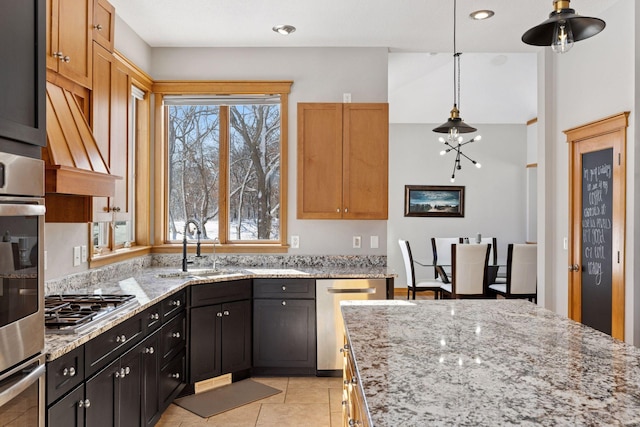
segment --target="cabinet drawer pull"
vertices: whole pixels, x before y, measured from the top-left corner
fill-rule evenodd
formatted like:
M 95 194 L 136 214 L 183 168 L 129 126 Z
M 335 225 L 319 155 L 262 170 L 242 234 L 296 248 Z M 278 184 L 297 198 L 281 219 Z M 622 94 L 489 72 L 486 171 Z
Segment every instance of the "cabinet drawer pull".
M 72 377 L 76 375 L 76 371 L 74 367 L 70 367 L 68 368 L 64 368 L 63 372 L 63 376 L 68 376 Z
M 286 301 L 282 301 L 281 304 L 284 306 L 286 306 Z
M 284 284 L 282 287 L 283 292 L 284 291 L 286 291 L 286 287 Z
M 222 317 L 223 316 L 222 312 L 217 312 L 219 313 L 216 313 L 217 318 L 218 317 Z
M 159 320 L 160 316 L 158 313 L 154 313 L 150 315 L 150 319 L 153 320 Z
M 180 338 L 181 336 L 180 332 L 173 332 L 171 336 L 173 338 Z
M 144 352 L 147 354 L 153 354 L 155 350 L 154 351 L 154 347 L 149 347 L 145 348 Z
M 116 342 L 118 343 L 122 343 L 126 342 L 126 337 L 124 334 L 116 337 Z
M 181 306 L 181 301 L 179 300 L 175 300 L 171 301 L 170 305 L 172 306 L 179 307 Z
M 90 407 L 91 403 L 89 399 L 85 399 L 87 400 L 80 400 L 78 403 L 78 407 L 81 408 L 86 408 Z
M 180 377 L 180 373 L 174 373 L 170 375 L 172 377 L 170 378 L 179 379 Z
M 229 316 L 230 314 L 228 310 L 225 310 L 223 313 L 224 316 Z

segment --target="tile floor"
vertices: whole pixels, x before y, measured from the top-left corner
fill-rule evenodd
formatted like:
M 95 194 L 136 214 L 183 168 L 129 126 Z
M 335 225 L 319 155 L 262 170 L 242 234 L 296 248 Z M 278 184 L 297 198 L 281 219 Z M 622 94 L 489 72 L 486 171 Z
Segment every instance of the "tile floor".
M 298 427 L 302 425 L 306 427 L 340 427 L 342 423 L 342 378 L 308 377 L 252 377 L 252 380 L 280 389 L 282 393 L 243 406 L 206 419 L 200 417 L 174 404 L 167 409 L 158 423 L 157 427 L 185 427 L 208 426 L 241 427 Z

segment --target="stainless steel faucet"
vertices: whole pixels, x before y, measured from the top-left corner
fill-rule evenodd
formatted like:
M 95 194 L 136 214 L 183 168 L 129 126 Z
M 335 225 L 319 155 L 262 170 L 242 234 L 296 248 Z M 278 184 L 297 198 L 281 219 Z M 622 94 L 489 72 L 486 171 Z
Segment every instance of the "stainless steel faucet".
M 196 227 L 197 235 L 196 257 L 201 257 L 201 244 L 200 240 L 201 232 L 199 223 L 195 219 L 191 219 L 186 221 L 184 228 L 183 237 L 183 247 L 182 270 L 183 272 L 187 272 L 187 263 L 188 265 L 187 256 L 187 231 L 190 224 L 192 224 Z
M 220 243 L 218 236 L 213 239 L 213 251 L 212 255 L 213 259 L 213 265 L 212 267 L 215 272 L 217 270 L 216 263 L 216 245 Z

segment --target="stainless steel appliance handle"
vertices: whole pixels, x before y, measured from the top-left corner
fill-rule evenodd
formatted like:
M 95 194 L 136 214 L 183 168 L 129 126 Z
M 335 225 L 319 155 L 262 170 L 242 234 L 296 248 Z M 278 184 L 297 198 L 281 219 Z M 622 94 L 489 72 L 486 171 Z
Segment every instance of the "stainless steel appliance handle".
M 329 293 L 336 294 L 372 294 L 376 293 L 376 289 L 374 288 L 347 288 L 349 289 L 341 288 L 334 288 L 330 287 L 332 288 L 327 288 L 327 292 Z
M 4 405 L 12 400 L 23 392 L 33 384 L 38 381 L 40 377 L 44 375 L 46 370 L 46 364 L 41 364 L 24 378 L 18 380 L 4 391 L 0 395 L 0 407 L 4 406 Z
M 41 216 L 45 214 L 46 209 L 44 205 L 32 204 L 0 204 L 0 216 Z

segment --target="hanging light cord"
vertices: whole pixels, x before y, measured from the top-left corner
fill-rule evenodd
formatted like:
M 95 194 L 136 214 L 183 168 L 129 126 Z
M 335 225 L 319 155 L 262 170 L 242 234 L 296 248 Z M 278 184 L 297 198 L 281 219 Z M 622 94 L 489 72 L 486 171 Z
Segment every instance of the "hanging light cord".
M 454 104 L 459 110 L 461 109 L 460 102 L 460 59 L 461 53 L 457 53 L 456 42 L 456 26 L 457 4 L 457 0 L 454 0 L 453 23 L 453 41 L 454 65 L 453 69 L 454 73 L 453 80 L 454 78 Z

